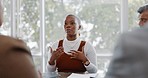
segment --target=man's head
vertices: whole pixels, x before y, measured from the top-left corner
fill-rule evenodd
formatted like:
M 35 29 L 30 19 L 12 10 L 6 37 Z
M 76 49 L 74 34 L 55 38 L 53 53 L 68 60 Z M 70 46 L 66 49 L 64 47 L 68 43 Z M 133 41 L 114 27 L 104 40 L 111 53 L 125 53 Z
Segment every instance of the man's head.
M 137 12 L 140 14 L 139 17 L 139 26 L 141 27 L 145 26 L 146 22 L 148 22 L 148 4 L 146 5 L 145 5 L 139 8 Z

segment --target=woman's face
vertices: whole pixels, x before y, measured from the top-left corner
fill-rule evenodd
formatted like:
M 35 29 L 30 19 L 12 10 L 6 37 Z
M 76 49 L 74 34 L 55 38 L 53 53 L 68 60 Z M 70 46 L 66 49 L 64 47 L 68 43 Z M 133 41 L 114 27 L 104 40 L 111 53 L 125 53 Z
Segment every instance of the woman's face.
M 69 35 L 76 35 L 78 33 L 79 27 L 78 21 L 75 16 L 67 16 L 65 20 L 64 28 L 68 36 Z

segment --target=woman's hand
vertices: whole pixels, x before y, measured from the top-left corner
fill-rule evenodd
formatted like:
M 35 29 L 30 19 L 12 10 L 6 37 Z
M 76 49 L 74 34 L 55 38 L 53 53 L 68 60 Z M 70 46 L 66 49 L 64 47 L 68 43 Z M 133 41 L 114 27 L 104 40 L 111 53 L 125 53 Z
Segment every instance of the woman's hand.
M 82 51 L 79 51 L 71 50 L 70 53 L 72 59 L 77 59 L 83 62 L 89 61 L 88 60 L 85 55 L 84 52 L 84 47 L 82 47 Z
M 51 54 L 52 54 L 50 59 L 48 63 L 51 65 L 54 65 L 55 64 L 55 60 L 57 60 L 64 52 L 64 48 L 62 47 L 57 48 L 56 50 L 52 50 L 52 48 L 50 46 Z
M 39 78 L 42 78 L 42 74 L 41 71 L 38 70 L 38 72 Z

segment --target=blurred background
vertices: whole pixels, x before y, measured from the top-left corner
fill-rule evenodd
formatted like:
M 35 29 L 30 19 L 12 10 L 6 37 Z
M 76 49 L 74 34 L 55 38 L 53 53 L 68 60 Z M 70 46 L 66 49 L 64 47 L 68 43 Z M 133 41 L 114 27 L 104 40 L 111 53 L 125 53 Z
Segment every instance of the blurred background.
M 63 27 L 63 21 L 66 15 L 70 13 L 73 14 L 77 15 L 81 19 L 82 27 L 80 34 L 81 38 L 88 41 L 92 43 L 96 50 L 98 59 L 97 60 L 98 71 L 100 76 L 103 78 L 107 70 L 108 65 L 110 61 L 110 57 L 112 56 L 112 50 L 117 39 L 119 34 L 123 32 L 129 31 L 137 27 L 138 27 L 137 20 L 138 22 L 138 15 L 137 10 L 140 6 L 145 4 L 148 3 L 148 0 L 2 0 L 2 3 L 4 7 L 4 21 L 3 25 L 0 29 L 4 35 L 10 35 L 10 36 L 19 38 L 24 40 L 30 48 L 34 59 L 35 64 L 37 68 L 38 69 L 43 72 L 46 72 L 46 66 L 48 58 L 49 52 L 48 47 L 58 40 L 64 38 L 65 34 Z

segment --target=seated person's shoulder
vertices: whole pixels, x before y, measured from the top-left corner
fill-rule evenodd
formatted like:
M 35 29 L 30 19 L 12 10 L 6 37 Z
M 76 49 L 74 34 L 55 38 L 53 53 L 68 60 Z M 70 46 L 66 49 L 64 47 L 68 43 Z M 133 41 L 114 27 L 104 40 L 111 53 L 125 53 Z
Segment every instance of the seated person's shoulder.
M 27 50 L 27 47 L 24 41 L 19 39 L 14 38 L 7 36 L 0 35 L 0 59 L 1 57 L 0 63 L 1 67 L 0 68 L 2 71 L 0 71 L 1 75 L 0 73 L 0 78 L 6 78 L 4 77 L 11 78 L 39 78 L 38 75 L 38 74 L 35 67 L 31 54 L 29 50 Z M 10 70 L 11 68 L 11 72 Z M 4 44 L 1 44 L 2 43 Z
M 0 42 L 9 43 L 15 43 L 13 42 L 18 43 L 25 44 L 26 46 L 26 43 L 22 40 L 17 38 L 9 37 L 11 36 L 0 35 Z
M 11 36 L 0 35 L 0 41 L 3 42 L 13 42 L 14 41 L 24 43 L 24 41 L 17 38 L 9 37 Z
M 1 47 L 0 48 L 4 50 L 2 51 L 12 49 L 14 48 L 17 48 L 21 50 L 25 50 L 24 51 L 30 52 L 30 51 L 25 42 L 22 40 L 8 36 L 0 35 L 0 40 L 1 46 L 0 44 Z

